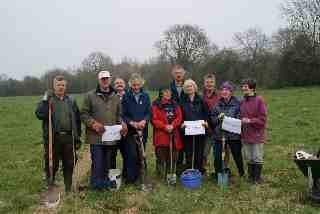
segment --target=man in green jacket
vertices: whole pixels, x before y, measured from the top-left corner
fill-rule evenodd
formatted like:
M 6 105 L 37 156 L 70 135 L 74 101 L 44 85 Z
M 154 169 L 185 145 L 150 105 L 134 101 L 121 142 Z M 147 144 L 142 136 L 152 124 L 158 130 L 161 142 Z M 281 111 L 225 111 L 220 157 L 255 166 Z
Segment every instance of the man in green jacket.
M 115 94 L 114 90 L 111 86 L 111 76 L 109 71 L 99 71 L 98 78 L 99 83 L 96 89 L 89 92 L 85 95 L 81 112 L 81 119 L 86 127 L 86 143 L 90 144 L 91 160 L 92 160 L 90 184 L 93 189 L 108 189 L 110 186 L 110 182 L 108 178 L 108 170 L 116 168 L 116 162 L 117 142 L 102 142 L 102 135 L 105 131 L 105 126 L 109 126 L 118 124 L 122 124 L 122 134 L 126 133 L 126 125 L 122 121 L 120 116 L 121 110 L 121 104 L 119 99 Z
M 45 171 L 49 187 L 54 185 L 55 175 L 59 167 L 59 161 L 62 160 L 65 189 L 66 193 L 71 191 L 72 179 L 73 171 L 76 160 L 77 159 L 75 150 L 79 149 L 81 144 L 80 140 L 81 130 L 80 112 L 74 99 L 66 94 L 66 90 L 67 82 L 63 76 L 55 76 L 53 83 L 54 91 L 47 91 L 42 99 L 38 104 L 35 112 L 38 119 L 43 121 L 42 122 L 44 145 L 45 155 L 44 153 L 45 167 Z M 52 131 L 52 162 L 53 166 L 52 175 L 50 175 L 49 162 L 49 150 L 48 146 L 49 136 L 49 131 Z M 52 112 L 51 116 L 52 126 L 52 130 L 49 130 L 49 106 L 51 106 Z

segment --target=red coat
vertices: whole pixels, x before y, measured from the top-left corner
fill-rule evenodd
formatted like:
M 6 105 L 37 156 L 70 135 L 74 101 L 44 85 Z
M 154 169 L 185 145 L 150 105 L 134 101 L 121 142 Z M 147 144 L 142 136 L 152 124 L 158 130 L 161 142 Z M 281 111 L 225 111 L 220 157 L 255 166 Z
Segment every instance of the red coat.
M 169 134 L 166 129 L 166 127 L 168 124 L 167 114 L 165 110 L 161 107 L 160 102 L 155 101 L 152 106 L 151 111 L 152 109 L 152 113 L 153 135 L 153 143 L 155 147 L 161 146 L 165 146 L 165 147 L 169 146 Z M 182 116 L 181 109 L 177 104 L 175 107 L 175 115 L 172 123 L 173 127 L 173 134 L 174 138 L 175 148 L 178 151 L 182 149 L 182 142 L 179 129 L 182 122 Z

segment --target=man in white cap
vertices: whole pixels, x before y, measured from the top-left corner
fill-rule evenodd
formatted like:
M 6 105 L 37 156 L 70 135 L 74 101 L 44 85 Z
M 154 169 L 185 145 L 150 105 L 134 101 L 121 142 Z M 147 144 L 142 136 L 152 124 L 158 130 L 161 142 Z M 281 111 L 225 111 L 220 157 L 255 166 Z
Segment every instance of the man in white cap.
M 105 131 L 105 126 L 108 126 L 118 124 L 122 124 L 122 134 L 125 135 L 127 128 L 120 118 L 121 104 L 119 99 L 111 86 L 111 76 L 109 71 L 100 71 L 98 74 L 98 84 L 96 89 L 89 92 L 85 95 L 81 111 L 81 119 L 86 127 L 86 143 L 90 144 L 91 160 L 92 160 L 90 184 L 93 189 L 107 189 L 111 186 L 108 176 L 108 170 L 116 168 L 116 162 L 117 142 L 102 142 L 102 135 Z

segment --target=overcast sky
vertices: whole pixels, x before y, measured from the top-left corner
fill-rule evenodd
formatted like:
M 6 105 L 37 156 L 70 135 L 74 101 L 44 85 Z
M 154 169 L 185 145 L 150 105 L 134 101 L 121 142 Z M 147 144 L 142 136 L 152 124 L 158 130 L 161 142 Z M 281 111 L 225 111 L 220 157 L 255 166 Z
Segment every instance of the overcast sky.
M 160 39 L 164 30 L 174 24 L 196 24 L 205 29 L 210 39 L 220 47 L 232 45 L 233 33 L 241 32 L 251 27 L 259 27 L 269 35 L 285 24 L 280 18 L 279 4 L 285 0 L 134 0 L 52 0 L 48 1 L 42 0 L 2 0 L 0 8 L 0 74 L 4 73 L 13 78 L 22 79 L 25 75 L 41 76 L 46 70 L 56 67 L 64 68 L 78 66 L 87 55 L 94 51 L 100 51 L 110 56 L 116 63 L 126 56 L 142 62 L 155 55 L 154 43 Z

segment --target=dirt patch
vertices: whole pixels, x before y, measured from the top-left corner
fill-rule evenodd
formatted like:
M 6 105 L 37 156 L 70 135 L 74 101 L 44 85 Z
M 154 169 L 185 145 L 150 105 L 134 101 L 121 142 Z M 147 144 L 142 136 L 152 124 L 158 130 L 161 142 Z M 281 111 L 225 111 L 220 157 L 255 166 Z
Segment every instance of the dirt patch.
M 90 169 L 91 163 L 91 158 L 90 153 L 87 148 L 86 151 L 82 153 L 82 157 L 78 163 L 77 164 L 73 174 L 73 189 L 77 191 L 81 181 L 87 174 Z
M 125 209 L 120 212 L 120 213 L 127 214 L 132 214 L 141 213 L 141 210 L 144 208 L 150 207 L 150 204 L 146 196 L 149 194 L 144 192 L 140 192 L 138 193 L 129 195 L 128 197 L 127 195 L 126 202 L 128 206 L 129 207 Z

